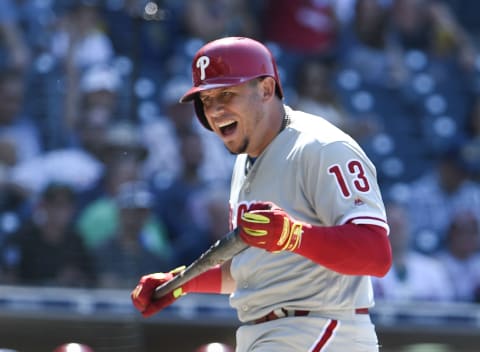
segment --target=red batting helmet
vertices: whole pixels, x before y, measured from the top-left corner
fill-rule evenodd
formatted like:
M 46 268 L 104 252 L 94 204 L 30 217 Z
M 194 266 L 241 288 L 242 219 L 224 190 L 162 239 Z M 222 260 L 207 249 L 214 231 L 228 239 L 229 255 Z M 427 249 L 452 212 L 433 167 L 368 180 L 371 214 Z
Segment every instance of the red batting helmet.
M 226 87 L 238 85 L 259 77 L 268 76 L 272 77 L 276 82 L 276 93 L 282 99 L 283 93 L 274 57 L 266 46 L 255 40 L 243 37 L 225 37 L 208 43 L 198 50 L 192 62 L 192 74 L 193 86 L 181 97 L 180 102 L 186 102 L 194 100 L 195 108 L 197 116 L 204 127 L 211 130 L 203 111 L 203 106 L 199 98 L 197 93 L 210 89 Z
M 234 352 L 234 348 L 230 346 L 222 343 L 214 342 L 215 343 L 211 343 L 203 345 L 197 348 L 194 352 Z
M 94 352 L 94 350 L 88 346 L 83 344 L 75 343 L 67 343 L 57 347 L 53 352 Z

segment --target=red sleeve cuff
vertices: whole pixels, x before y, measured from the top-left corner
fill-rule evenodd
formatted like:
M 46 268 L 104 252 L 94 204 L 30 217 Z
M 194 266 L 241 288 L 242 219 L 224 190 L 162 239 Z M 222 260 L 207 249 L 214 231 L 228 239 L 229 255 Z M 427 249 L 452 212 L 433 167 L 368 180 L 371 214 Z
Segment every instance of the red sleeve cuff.
M 351 275 L 369 275 L 381 277 L 385 275 L 391 267 L 392 261 L 392 256 L 390 244 L 388 236 L 387 228 L 380 226 L 369 224 L 355 224 L 351 222 L 346 224 L 331 227 L 313 226 L 304 227 L 304 231 L 299 248 L 295 252 L 306 257 L 315 262 L 339 273 Z

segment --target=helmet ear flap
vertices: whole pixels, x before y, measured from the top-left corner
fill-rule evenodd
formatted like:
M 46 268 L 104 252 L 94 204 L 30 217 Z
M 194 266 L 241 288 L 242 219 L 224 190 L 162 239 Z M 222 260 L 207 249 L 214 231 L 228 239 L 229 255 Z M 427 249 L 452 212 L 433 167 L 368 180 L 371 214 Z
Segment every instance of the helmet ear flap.
M 212 129 L 208 122 L 204 112 L 203 105 L 203 103 L 197 93 L 193 98 L 194 102 L 194 106 L 196 114 L 199 120 L 204 127 L 211 131 L 212 131 Z

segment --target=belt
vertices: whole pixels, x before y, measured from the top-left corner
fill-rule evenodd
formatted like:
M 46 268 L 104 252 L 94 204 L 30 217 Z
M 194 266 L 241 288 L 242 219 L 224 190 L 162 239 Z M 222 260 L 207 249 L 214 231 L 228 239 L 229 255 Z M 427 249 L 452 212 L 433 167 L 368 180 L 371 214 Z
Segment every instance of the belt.
M 274 310 L 264 316 L 253 321 L 253 324 L 257 324 L 278 319 L 280 318 L 292 316 L 306 316 L 310 314 L 310 311 L 306 310 L 287 310 L 283 308 Z M 353 311 L 357 314 L 369 314 L 369 308 L 358 308 Z

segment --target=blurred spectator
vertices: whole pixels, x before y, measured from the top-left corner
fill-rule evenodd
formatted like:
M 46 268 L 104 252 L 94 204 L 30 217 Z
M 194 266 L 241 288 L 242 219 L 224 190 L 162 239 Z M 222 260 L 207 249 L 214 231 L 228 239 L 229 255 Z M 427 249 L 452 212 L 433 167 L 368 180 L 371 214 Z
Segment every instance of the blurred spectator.
M 159 104 L 162 108 L 162 115 L 145 118 L 141 126 L 143 139 L 149 150 L 149 154 L 145 164 L 145 175 L 149 178 L 153 178 L 157 188 L 167 187 L 181 172 L 182 165 L 181 161 L 179 134 L 189 134 L 192 129 L 201 136 L 203 150 L 208 150 L 208 157 L 202 158 L 199 172 L 202 179 L 209 181 L 222 181 L 229 180 L 234 158 L 226 149 L 221 141 L 216 138 L 214 134 L 200 126 L 194 115 L 192 105 L 179 103 L 180 96 L 192 86 L 190 81 L 181 76 L 175 76 L 168 81 L 159 99 Z
M 405 80 L 406 70 L 403 63 L 401 53 L 396 42 L 392 37 L 389 30 L 390 12 L 390 7 L 383 2 L 376 0 L 359 0 L 355 2 L 353 17 L 351 21 L 342 29 L 340 43 L 339 56 L 340 66 L 352 69 L 359 73 L 363 81 L 384 87 L 396 87 Z
M 473 73 L 476 66 L 477 49 L 465 31 L 459 24 L 454 15 L 443 1 L 431 0 L 394 0 L 392 6 L 391 15 L 390 32 L 402 52 L 401 56 L 409 75 L 403 94 L 407 97 L 411 104 L 415 104 L 414 109 L 427 126 L 427 130 L 436 129 L 432 136 L 425 136 L 427 144 L 435 148 L 435 142 L 439 135 L 445 137 L 451 136 L 456 137 L 456 130 L 461 130 L 464 123 L 466 106 L 469 102 L 471 79 L 475 80 Z M 453 131 L 448 131 L 445 127 L 442 132 L 437 125 L 443 116 L 451 120 Z M 432 104 L 436 99 L 440 104 Z M 429 139 L 434 139 L 431 143 Z
M 79 194 L 79 209 L 78 228 L 88 247 L 92 249 L 114 234 L 116 223 L 110 220 L 116 217 L 114 199 L 123 183 L 142 179 L 142 167 L 148 152 L 141 139 L 136 126 L 127 122 L 119 122 L 109 126 L 103 145 L 104 159 L 104 165 L 103 172 L 93 185 Z
M 56 181 L 69 184 L 78 192 L 83 192 L 92 187 L 104 172 L 106 153 L 105 141 L 108 128 L 114 121 L 110 111 L 105 106 L 91 106 L 82 112 L 75 131 L 72 135 L 65 138 L 70 139 L 69 147 L 50 150 L 34 158 L 18 164 L 12 168 L 11 175 L 12 182 L 26 190 L 32 195 L 36 194 L 49 182 Z
M 72 226 L 75 212 L 75 194 L 69 186 L 61 184 L 53 183 L 48 185 L 42 193 L 34 209 L 32 218 L 24 224 L 19 231 L 11 235 L 3 250 L 5 263 L 3 263 L 8 280 L 12 283 L 32 285 L 46 285 L 80 287 L 89 287 L 95 284 L 95 273 L 92 266 L 92 259 L 87 251 L 81 238 Z
M 162 110 L 160 116 L 153 116 L 142 119 L 141 130 L 142 136 L 149 151 L 149 155 L 145 162 L 145 174 L 155 178 L 158 187 L 165 187 L 162 185 L 168 185 L 172 180 L 180 171 L 181 166 L 179 162 L 179 150 L 177 134 L 181 131 L 191 129 L 195 122 L 193 109 L 191 105 L 178 103 L 183 91 L 188 90 L 191 85 L 190 81 L 181 77 L 176 77 L 171 79 L 165 84 L 165 88 L 161 94 L 158 103 Z
M 466 69 L 471 69 L 474 64 L 476 49 L 466 30 L 460 24 L 452 11 L 443 1 L 429 0 L 394 0 L 392 6 L 392 28 L 393 32 L 405 50 L 415 49 L 424 51 L 437 58 L 455 58 L 460 65 Z
M 182 22 L 187 37 L 191 37 L 199 39 L 204 42 L 207 42 L 227 35 L 256 37 L 258 31 L 255 19 L 252 15 L 248 2 L 237 0 L 186 0 L 184 6 L 184 12 Z
M 86 106 L 80 111 L 81 117 L 76 126 L 75 132 L 72 136 L 71 144 L 73 148 L 79 149 L 90 155 L 94 159 L 102 163 L 107 161 L 107 150 L 106 146 L 109 142 L 109 129 L 118 122 L 115 115 L 113 115 L 111 110 L 103 105 L 92 104 L 94 105 Z
M 94 146 L 98 147 L 96 156 L 104 163 L 103 172 L 93 185 L 80 194 L 81 207 L 103 196 L 111 197 L 117 193 L 119 185 L 124 182 L 138 179 L 142 177 L 143 164 L 148 155 L 148 151 L 141 137 L 138 127 L 134 124 L 127 121 L 112 121 L 108 126 L 102 125 L 105 129 L 100 135 L 96 135 L 94 129 L 92 129 L 91 141 L 99 142 Z
M 112 42 L 115 53 L 120 57 L 127 59 L 125 62 L 129 65 L 134 79 L 142 76 L 146 76 L 157 81 L 162 81 L 165 67 L 158 62 L 164 63 L 171 52 L 172 45 L 179 41 L 178 36 L 179 18 L 182 12 L 175 12 L 175 8 L 183 6 L 183 1 L 165 1 L 157 2 L 145 0 L 125 0 L 123 1 L 105 1 L 102 7 L 102 17 L 105 22 L 106 31 Z
M 229 230 L 229 210 L 229 187 L 228 183 L 215 182 L 204 187 L 204 189 L 199 193 L 198 197 L 193 197 L 191 207 L 192 221 L 196 223 L 198 229 L 206 234 L 206 242 L 205 244 L 209 246 L 226 235 Z
M 229 197 L 229 192 L 230 190 L 227 183 L 223 184 L 215 184 L 213 190 L 208 188 L 205 190 L 208 192 L 207 199 L 206 208 L 208 216 L 208 231 L 210 235 L 210 239 L 212 243 L 224 237 L 229 230 L 230 219 Z
M 31 55 L 27 40 L 19 19 L 19 16 L 16 1 L 12 0 L 4 0 L 0 2 L 0 66 L 10 68 L 17 69 L 21 71 L 26 71 L 31 60 Z
M 476 14 L 480 13 L 480 3 L 476 0 L 443 0 L 442 2 L 449 7 L 452 12 L 455 16 L 462 27 L 467 31 L 471 38 L 476 44 L 476 45 L 480 44 L 480 24 Z
M 104 22 L 100 14 L 98 7 L 95 2 L 83 1 L 75 1 L 69 4 L 65 3 L 63 14 L 59 19 L 56 30 L 51 39 L 51 51 L 54 57 L 60 62 L 63 69 L 63 76 L 65 79 L 65 105 L 63 117 L 65 121 L 63 125 L 68 131 L 72 129 L 78 118 L 78 110 L 80 106 L 81 88 L 81 78 L 84 72 L 89 68 L 95 65 L 107 65 L 111 63 L 115 55 L 114 49 L 111 40 L 103 30 Z
M 480 95 L 476 94 L 473 98 L 469 107 L 467 111 L 467 116 L 465 130 L 463 131 L 469 140 L 466 145 L 463 151 L 464 157 L 471 160 L 468 164 L 472 166 L 471 172 L 472 174 L 472 178 L 480 184 Z
M 336 14 L 334 1 L 314 1 L 292 0 L 266 0 L 260 13 L 260 20 L 263 40 L 275 42 L 285 50 L 295 52 L 306 55 L 323 56 L 328 56 L 332 54 L 336 48 L 339 31 L 339 26 Z
M 168 185 L 163 185 L 163 188 L 156 188 L 157 200 L 157 211 L 160 217 L 164 219 L 179 261 L 178 265 L 188 264 L 198 257 L 211 243 L 207 233 L 197 225 L 195 219 L 206 216 L 206 208 L 200 207 L 201 209 L 193 208 L 201 196 L 202 192 L 208 184 L 200 175 L 200 168 L 205 156 L 205 150 L 199 133 L 192 129 L 189 133 L 185 131 L 179 135 L 179 140 L 181 171 L 173 181 Z M 194 214 L 195 211 L 200 211 L 202 214 Z
M 168 81 L 166 82 L 164 91 L 160 93 L 159 102 L 163 115 L 162 117 L 166 119 L 173 129 L 174 134 L 180 134 L 184 132 L 188 132 L 195 127 L 197 122 L 195 118 L 193 107 L 179 102 L 183 89 L 187 89 L 191 87 L 191 81 L 183 76 L 178 75 L 173 77 Z
M 454 299 L 457 301 L 480 303 L 480 222 L 471 211 L 466 210 L 453 214 L 447 232 L 445 240 L 444 250 L 439 253 L 438 257 L 444 264 L 449 276 L 454 292 Z
M 112 44 L 111 40 L 104 31 L 105 24 L 98 7 L 95 1 L 67 1 L 58 5 L 64 10 L 59 12 L 61 15 L 58 19 L 57 27 L 51 42 L 51 48 L 52 52 L 56 58 L 66 65 L 72 65 L 81 72 L 94 65 L 110 63 L 115 53 Z
M 417 122 L 413 122 L 413 129 L 422 133 L 410 132 L 412 136 L 423 143 L 425 149 L 436 152 L 441 149 L 452 140 L 462 135 L 466 112 L 470 97 L 470 87 L 476 79 L 474 73 L 477 50 L 464 30 L 458 23 L 454 15 L 442 1 L 430 0 L 394 0 L 391 11 L 390 32 L 402 53 L 400 57 L 404 63 L 408 73 L 400 98 L 404 99 L 407 106 L 402 115 L 416 117 Z M 416 141 L 407 141 L 408 145 L 413 145 Z M 452 127 L 446 129 L 445 124 Z M 396 104 L 390 104 L 393 108 Z
M 424 175 L 410 183 L 409 213 L 414 239 L 413 245 L 420 251 L 431 253 L 441 249 L 452 215 L 461 210 L 470 209 L 480 218 L 480 185 L 472 181 L 469 176 L 470 165 L 462 151 L 463 143 L 459 141 L 437 157 L 434 168 L 425 170 Z
M 0 166 L 0 247 L 5 237 L 7 237 L 12 232 L 16 231 L 17 229 L 29 214 L 30 210 L 30 194 L 25 189 L 14 182 L 12 182 L 8 168 L 4 166 Z
M 12 215 L 20 211 L 28 201 L 29 192 L 16 182 L 11 175 L 14 168 L 23 162 L 31 160 L 41 152 L 41 143 L 39 134 L 36 126 L 32 118 L 26 113 L 24 108 L 25 90 L 25 77 L 23 73 L 16 69 L 0 69 L 0 115 L 0 193 L 2 194 L 0 202 L 0 212 L 5 212 Z
M 469 160 L 469 168 L 471 179 L 479 185 L 480 185 L 480 138 L 475 138 L 468 141 L 462 149 L 462 153 L 465 159 Z
M 411 245 L 412 235 L 409 223 L 408 214 L 406 208 L 399 203 L 387 202 L 386 207 L 387 217 L 390 228 L 390 239 L 392 248 L 393 262 L 393 266 L 384 278 L 372 278 L 375 297 L 390 301 L 413 301 L 417 300 L 430 301 L 446 301 L 452 299 L 453 289 L 442 264 L 439 260 L 413 250 Z
M 318 59 L 306 59 L 299 66 L 294 88 L 298 95 L 293 106 L 299 110 L 304 110 L 308 113 L 316 114 L 324 118 L 339 127 L 345 128 L 347 123 L 347 116 L 337 96 L 333 84 L 335 66 L 332 62 L 322 61 Z
M 191 61 L 196 51 L 207 41 L 214 38 L 229 36 L 242 36 L 257 37 L 259 32 L 256 14 L 253 10 L 254 5 L 251 1 L 233 0 L 186 0 L 188 1 L 167 2 L 166 10 L 170 17 L 177 19 L 168 33 L 171 37 L 171 45 L 164 68 L 165 78 L 169 79 L 177 75 L 182 75 L 190 70 Z
M 476 95 L 472 101 L 468 111 L 467 122 L 466 128 L 465 132 L 468 137 L 475 139 L 480 139 L 480 95 Z
M 291 106 L 297 109 L 321 116 L 327 120 L 338 126 L 358 140 L 360 141 L 370 136 L 380 128 L 371 120 L 367 116 L 356 118 L 352 118 L 342 102 L 334 85 L 334 80 L 336 76 L 336 66 L 331 61 L 327 60 L 322 61 L 318 59 L 307 59 L 299 65 L 294 88 L 299 96 Z
M 335 8 L 335 1 L 291 0 L 266 0 L 257 5 L 257 17 L 260 24 L 260 32 L 258 37 L 265 42 L 276 58 L 279 74 L 282 79 L 283 89 L 287 91 L 296 83 L 294 78 L 295 72 L 306 58 L 335 58 L 340 31 L 340 25 L 337 19 Z M 286 96 L 293 96 L 293 92 Z
M 93 65 L 85 70 L 82 75 L 80 81 L 80 106 L 79 110 L 88 110 L 88 109 L 96 106 L 105 108 L 113 114 L 118 115 L 118 105 L 119 92 L 121 84 L 121 75 L 115 67 L 111 65 Z M 125 118 L 126 116 L 119 115 L 120 118 Z
M 472 100 L 467 113 L 467 117 L 466 121 L 465 132 L 466 136 L 470 139 L 470 142 L 480 147 L 480 94 L 476 94 Z M 480 160 L 480 150 L 477 149 L 477 160 Z
M 15 171 L 18 166 L 36 159 L 34 158 L 42 152 L 40 137 L 34 121 L 24 112 L 25 84 L 23 72 L 12 69 L 0 70 L 0 195 L 0 244 L 4 235 L 8 235 L 18 227 L 30 211 L 30 191 L 24 184 L 16 182 Z
M 431 15 L 433 19 L 436 40 L 435 42 L 434 51 L 437 55 L 444 56 L 451 56 L 457 59 L 460 66 L 465 70 L 470 71 L 475 68 L 476 63 L 476 58 L 478 54 L 478 48 L 471 35 L 458 19 L 456 14 L 452 10 L 444 1 L 437 1 L 431 9 Z
M 0 107 L 0 141 L 3 147 L 0 153 L 1 158 L 0 162 L 6 165 L 11 166 L 31 158 L 39 154 L 42 150 L 39 132 L 32 117 L 28 116 L 24 110 L 25 86 L 26 83 L 24 75 L 18 70 L 9 69 L 7 70 L 0 70 Z
M 168 236 L 160 220 L 155 217 L 152 211 L 154 203 L 153 195 L 146 184 L 141 182 L 128 182 L 121 185 L 115 200 L 115 206 L 117 214 L 116 219 L 111 219 L 116 225 L 114 233 L 109 239 L 94 250 L 96 265 L 96 271 L 99 276 L 99 287 L 122 288 L 128 288 L 135 284 L 139 276 L 146 272 L 163 271 L 170 269 L 174 262 L 172 249 L 168 241 Z

